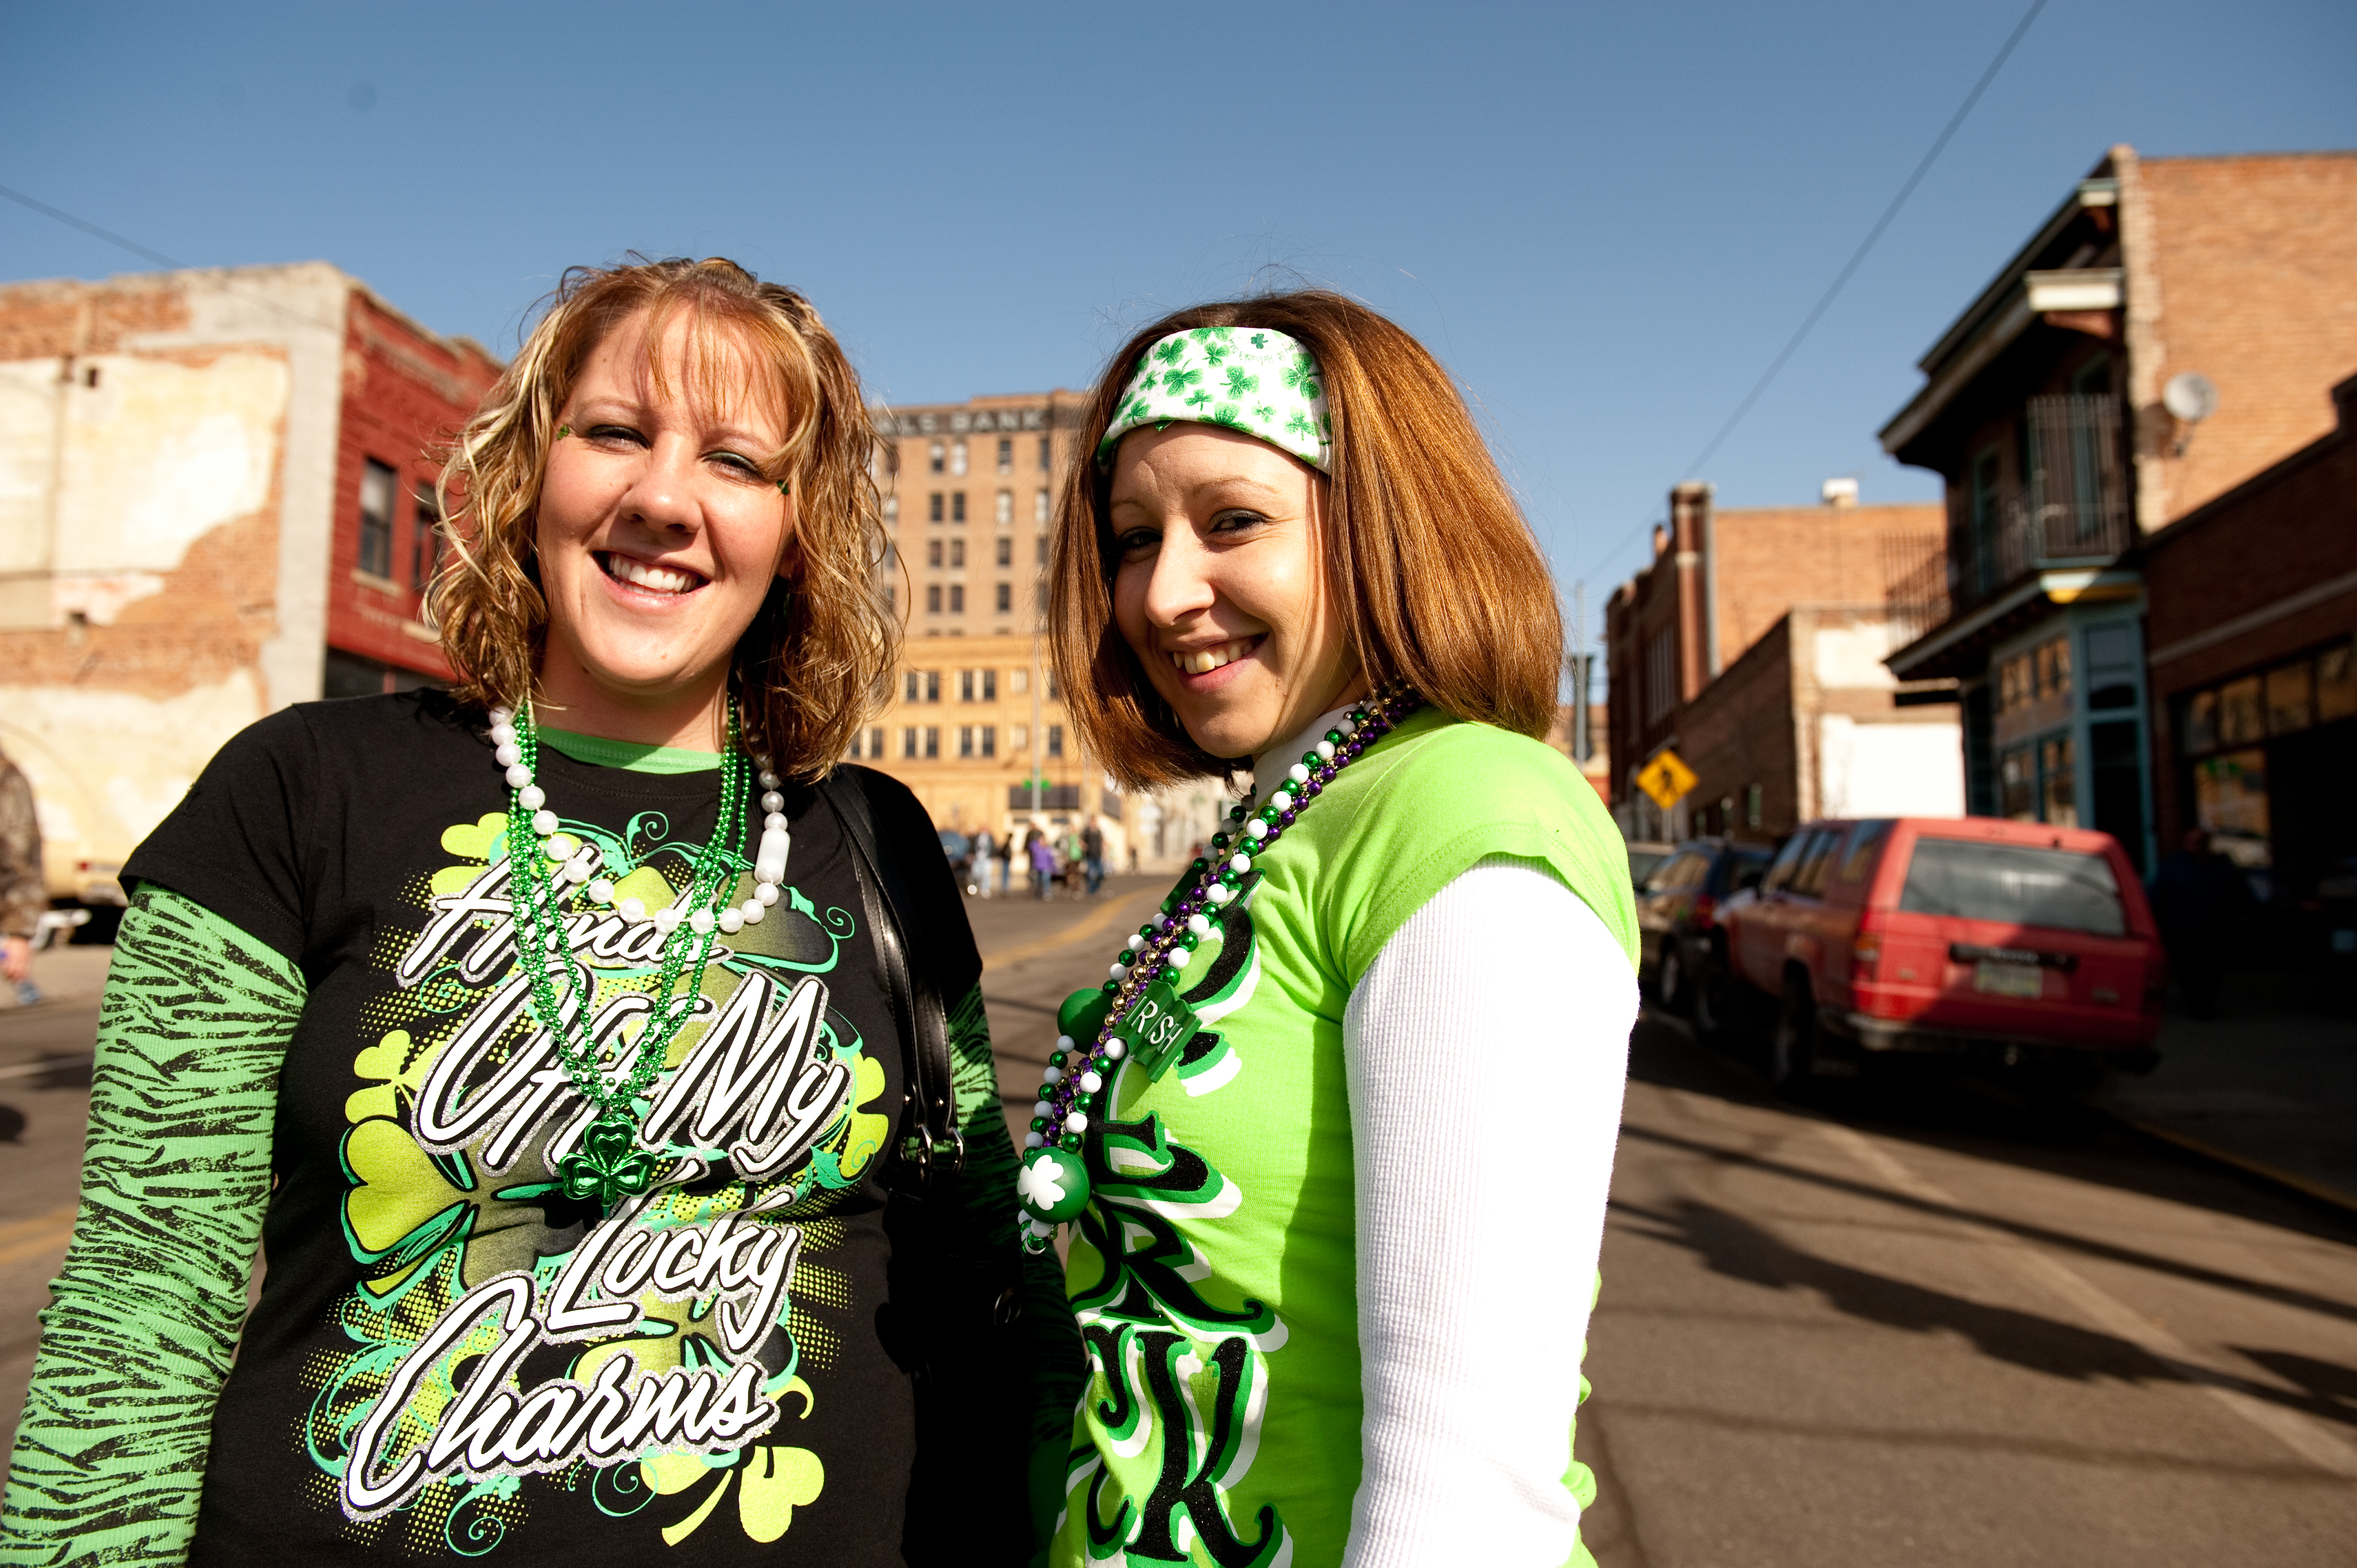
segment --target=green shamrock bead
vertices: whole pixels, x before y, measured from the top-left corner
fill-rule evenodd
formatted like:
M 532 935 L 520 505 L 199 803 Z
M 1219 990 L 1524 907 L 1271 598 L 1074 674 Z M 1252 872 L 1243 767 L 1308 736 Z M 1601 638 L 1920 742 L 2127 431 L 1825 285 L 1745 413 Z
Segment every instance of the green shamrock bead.
M 1112 994 L 1118 987 L 1109 980 L 1101 990 L 1083 990 L 1071 993 L 1059 1007 L 1057 1018 L 1059 1034 L 1079 1042 L 1092 1041 L 1111 1007 Z
M 1026 1215 L 1046 1224 L 1060 1223 L 1077 1216 L 1089 1202 L 1091 1184 L 1084 1162 L 1060 1148 L 1043 1147 L 1029 1152 L 1017 1176 L 1017 1198 Z

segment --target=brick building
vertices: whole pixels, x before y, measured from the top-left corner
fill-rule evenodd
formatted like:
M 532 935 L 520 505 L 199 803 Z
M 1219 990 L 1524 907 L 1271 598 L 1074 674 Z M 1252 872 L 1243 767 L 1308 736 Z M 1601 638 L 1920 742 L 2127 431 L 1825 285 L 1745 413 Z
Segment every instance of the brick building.
M 1832 482 L 1820 507 L 1718 510 L 1711 485 L 1695 480 L 1672 489 L 1668 526 L 1655 530 L 1652 563 L 1616 591 L 1607 607 L 1610 801 L 1625 832 L 1639 838 L 1682 837 L 1697 831 L 1771 836 L 1844 802 L 1851 809 L 1938 811 L 1948 798 L 1942 779 L 1924 773 L 1923 757 L 1954 742 L 1953 709 L 1936 705 L 1949 694 L 1937 682 L 1905 689 L 1878 661 L 1903 636 L 1885 605 L 1890 587 L 1939 551 L 1941 510 L 1934 505 L 1856 506 L 1854 485 Z M 1697 772 L 1698 787 L 1666 814 L 1634 787 L 1638 770 L 1666 746 Z
M 1142 865 L 1168 868 L 1210 835 L 1225 800 L 1209 781 L 1131 799 L 1112 787 L 1102 768 L 1079 753 L 1044 649 L 1045 572 L 1053 508 L 1068 467 L 1075 458 L 1086 395 L 1060 389 L 1044 394 L 983 395 L 961 403 L 904 406 L 875 411 L 882 446 L 877 467 L 891 547 L 886 585 L 907 631 L 903 660 L 884 708 L 868 725 L 852 754 L 908 783 L 940 825 L 970 834 L 985 825 L 999 836 L 1037 824 L 1058 838 L 1094 816 L 1108 834 L 1110 859 L 1125 865 L 1133 847 Z
M 446 673 L 431 636 L 418 621 L 418 588 L 433 560 L 432 449 L 469 414 L 500 367 L 476 344 L 428 332 L 332 265 L 304 264 L 0 286 L 0 742 L 26 770 L 39 802 L 52 894 L 113 901 L 120 862 L 176 802 L 219 745 L 248 723 L 293 702 L 431 679 Z
M 1894 614 L 1914 616 L 1925 629 L 1889 660 L 1901 680 L 1953 679 L 1960 688 L 1967 808 L 1974 813 L 2094 826 L 2115 834 L 2147 867 L 2155 858 L 2154 715 L 2147 682 L 2147 589 L 2135 546 L 2333 429 L 2332 387 L 2357 367 L 2357 153 L 2144 160 L 2126 145 L 2113 148 L 1920 361 L 1927 382 L 1880 435 L 1892 456 L 1941 473 L 1947 486 L 1946 546 L 1942 560 L 1893 594 Z
M 2190 827 L 2208 828 L 2222 849 L 2264 881 L 2296 944 L 2339 939 L 2343 952 L 2357 952 L 2357 811 L 2351 809 L 2351 780 L 2357 778 L 2357 376 L 2333 389 L 2340 419 L 2333 431 L 2151 535 L 2136 553 L 2147 594 L 2147 666 L 2156 744 L 2154 792 L 2160 844 L 2172 847 Z

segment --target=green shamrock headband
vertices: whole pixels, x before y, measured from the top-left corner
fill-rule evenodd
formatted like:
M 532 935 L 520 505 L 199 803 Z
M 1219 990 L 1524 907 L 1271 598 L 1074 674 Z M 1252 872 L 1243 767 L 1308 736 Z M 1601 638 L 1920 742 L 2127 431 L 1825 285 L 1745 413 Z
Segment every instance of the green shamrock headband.
M 565 439 L 573 434 L 569 425 L 560 424 L 554 434 L 556 440 Z M 791 482 L 786 479 L 774 482 L 782 495 L 791 498 Z
M 1100 469 L 1109 467 L 1119 441 L 1129 431 L 1149 424 L 1159 430 L 1178 420 L 1231 428 L 1260 439 L 1330 475 L 1331 428 L 1321 373 L 1314 356 L 1295 338 L 1270 328 L 1212 327 L 1178 332 L 1163 338 L 1142 355 L 1095 454 Z

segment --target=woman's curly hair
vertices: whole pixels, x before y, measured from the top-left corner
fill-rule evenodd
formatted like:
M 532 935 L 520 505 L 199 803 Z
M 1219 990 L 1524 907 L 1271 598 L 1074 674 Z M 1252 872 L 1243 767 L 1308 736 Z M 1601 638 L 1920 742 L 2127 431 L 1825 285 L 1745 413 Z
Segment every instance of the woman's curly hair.
M 855 371 L 812 305 L 793 288 L 765 283 L 726 259 L 673 259 L 567 271 L 524 344 L 459 436 L 436 486 L 450 548 L 427 596 L 459 697 L 484 706 L 517 703 L 532 693 L 549 620 L 535 553 L 535 512 L 561 411 L 591 353 L 617 326 L 649 311 L 649 371 L 662 391 L 669 371 L 655 352 L 674 313 L 689 315 L 691 393 L 715 393 L 748 361 L 775 372 L 774 387 L 727 390 L 775 397 L 785 413 L 786 437 L 762 466 L 797 501 L 798 566 L 791 580 L 774 583 L 733 653 L 730 679 L 748 746 L 781 774 L 809 780 L 825 774 L 866 720 L 898 658 L 899 628 L 877 582 L 888 542 L 871 466 L 877 445 Z

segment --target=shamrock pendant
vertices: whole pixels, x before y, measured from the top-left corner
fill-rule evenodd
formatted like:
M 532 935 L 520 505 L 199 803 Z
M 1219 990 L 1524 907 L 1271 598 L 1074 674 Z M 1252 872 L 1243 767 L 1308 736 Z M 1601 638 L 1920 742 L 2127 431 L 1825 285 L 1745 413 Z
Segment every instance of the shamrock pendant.
M 636 1146 L 636 1122 L 625 1111 L 612 1110 L 602 1112 L 585 1133 L 578 1151 L 558 1162 L 557 1174 L 565 1196 L 576 1200 L 593 1200 L 608 1208 L 621 1197 L 643 1194 L 651 1185 L 655 1168 L 655 1158 Z
M 1030 1152 L 1017 1175 L 1017 1196 L 1024 1213 L 1036 1221 L 1051 1226 L 1077 1216 L 1089 1202 L 1091 1184 L 1084 1163 L 1077 1156 L 1060 1148 L 1045 1147 Z

